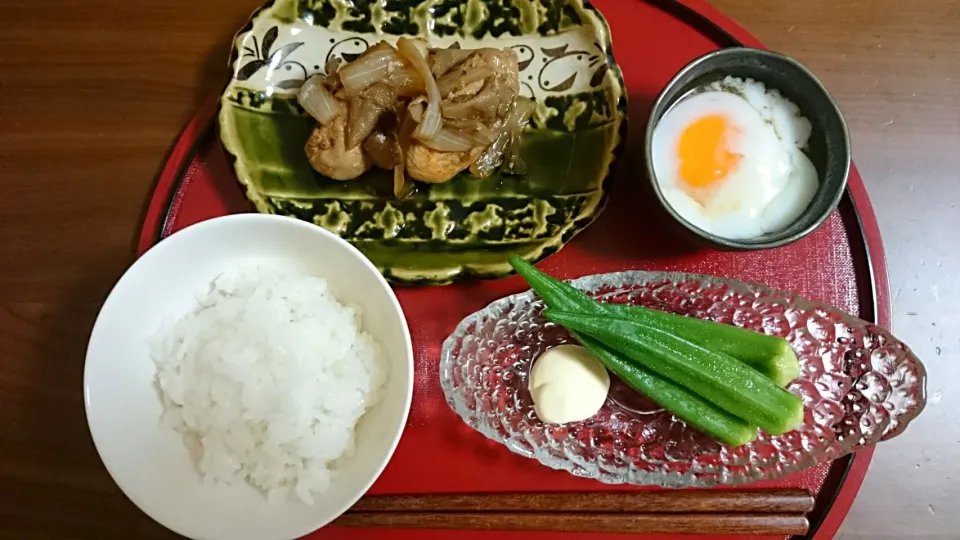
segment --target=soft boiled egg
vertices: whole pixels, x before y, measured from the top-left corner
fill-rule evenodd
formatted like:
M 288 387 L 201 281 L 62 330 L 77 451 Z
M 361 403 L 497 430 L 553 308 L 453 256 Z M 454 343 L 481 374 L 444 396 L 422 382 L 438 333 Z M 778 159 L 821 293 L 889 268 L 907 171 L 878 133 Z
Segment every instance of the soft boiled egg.
M 766 92 L 761 84 L 760 91 L 750 85 L 751 93 L 736 93 L 720 90 L 711 90 L 695 93 L 680 101 L 665 114 L 655 128 L 652 141 L 653 167 L 664 199 L 685 220 L 704 231 L 726 238 L 740 240 L 752 239 L 785 228 L 798 219 L 813 199 L 819 184 L 815 167 L 802 149 L 807 137 L 796 137 L 796 133 L 809 132 L 809 121 L 799 115 L 799 109 L 776 93 Z M 753 81 L 734 80 L 742 84 L 759 85 Z M 753 97 L 750 102 L 743 95 Z

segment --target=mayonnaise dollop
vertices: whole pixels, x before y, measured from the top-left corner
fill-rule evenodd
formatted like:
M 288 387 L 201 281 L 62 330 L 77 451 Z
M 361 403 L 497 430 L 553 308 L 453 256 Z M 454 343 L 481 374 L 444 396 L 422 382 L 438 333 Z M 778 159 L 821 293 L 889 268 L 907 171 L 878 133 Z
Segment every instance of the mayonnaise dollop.
M 609 375 L 604 367 L 589 351 L 578 345 L 566 344 L 549 349 L 536 360 L 531 372 L 529 388 L 533 399 L 536 414 L 543 422 L 551 424 L 562 424 L 584 420 L 596 414 L 605 402 L 610 383 Z

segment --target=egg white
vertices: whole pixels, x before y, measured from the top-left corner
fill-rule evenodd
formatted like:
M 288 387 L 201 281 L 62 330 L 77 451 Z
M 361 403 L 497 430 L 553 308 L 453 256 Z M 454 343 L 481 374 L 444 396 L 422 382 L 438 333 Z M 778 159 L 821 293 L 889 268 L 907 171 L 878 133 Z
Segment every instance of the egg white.
M 799 116 L 799 109 L 777 93 L 765 91 L 763 85 L 751 82 L 740 94 L 717 90 L 700 92 L 683 99 L 666 113 L 655 129 L 652 142 L 653 165 L 661 191 L 667 203 L 684 219 L 700 229 L 725 238 L 740 240 L 753 239 L 789 226 L 801 215 L 813 198 L 819 185 L 816 169 L 801 149 L 809 135 L 809 122 Z M 682 180 L 680 172 L 679 140 L 685 129 L 697 120 L 713 115 L 721 115 L 732 129 L 725 141 L 725 147 L 731 152 L 742 156 L 738 164 L 721 180 L 706 188 L 694 188 Z

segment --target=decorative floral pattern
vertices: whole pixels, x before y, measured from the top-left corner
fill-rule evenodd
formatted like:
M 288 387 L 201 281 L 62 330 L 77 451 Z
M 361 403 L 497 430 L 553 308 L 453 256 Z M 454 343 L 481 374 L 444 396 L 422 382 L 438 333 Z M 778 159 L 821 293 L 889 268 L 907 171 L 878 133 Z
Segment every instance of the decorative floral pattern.
M 633 272 L 585 276 L 572 284 L 605 301 L 636 304 L 740 326 L 789 339 L 801 363 L 801 375 L 788 389 L 802 397 L 808 412 L 802 427 L 776 438 L 762 432 L 756 442 L 737 448 L 726 448 L 691 428 L 618 381 L 614 381 L 606 404 L 597 415 L 583 422 L 564 425 L 545 425 L 537 419 L 527 387 L 530 364 L 544 350 L 572 339 L 563 329 L 541 319 L 542 304 L 531 292 L 507 297 L 464 319 L 443 345 L 439 377 L 448 403 L 471 427 L 519 454 L 533 458 L 550 467 L 606 482 L 671 487 L 703 487 L 739 484 L 780 477 L 899 435 L 925 405 L 925 372 L 922 364 L 903 343 L 882 329 L 832 308 L 759 286 L 705 276 Z
M 395 42 L 401 34 L 424 35 L 437 47 L 498 47 L 513 49 L 519 58 L 521 93 L 539 102 L 552 96 L 577 96 L 600 88 L 611 94 L 620 83 L 619 76 L 612 79 L 606 77 L 612 66 L 607 35 L 600 43 L 596 27 L 584 23 L 591 6 L 579 7 L 569 0 L 524 0 L 522 10 L 511 2 L 486 2 L 482 4 L 468 0 L 447 0 L 433 4 L 424 12 L 423 0 L 393 0 L 385 3 L 355 0 L 332 2 L 325 0 L 300 0 L 294 10 L 300 13 L 298 21 L 274 17 L 270 14 L 288 13 L 290 0 L 278 0 L 274 6 L 258 16 L 255 25 L 237 38 L 238 58 L 234 66 L 234 78 L 246 90 L 259 90 L 268 95 L 288 95 L 300 88 L 305 80 L 315 74 L 325 74 L 328 61 L 333 57 L 337 63 L 352 61 L 379 39 Z M 470 31 L 443 32 L 444 24 L 456 22 L 460 25 L 473 20 L 478 27 Z M 599 18 L 594 24 L 604 25 Z M 605 116 L 601 121 L 613 120 Z
M 249 34 L 243 45 L 242 59 L 253 58 L 239 64 L 235 76 L 236 80 L 250 83 L 252 77 L 265 68 L 264 74 L 265 92 L 291 92 L 300 88 L 305 80 L 315 74 L 326 74 L 325 69 L 331 58 L 338 64 L 355 61 L 372 43 L 364 36 L 331 37 L 325 40 L 326 46 L 310 43 L 303 55 L 296 55 L 299 61 L 288 58 L 303 45 L 305 41 L 292 41 L 274 50 L 270 50 L 278 36 L 278 26 L 271 26 L 258 43 L 257 35 Z M 517 44 L 509 46 L 518 56 L 522 94 L 534 99 L 555 95 L 569 94 L 580 76 L 586 82 L 575 89 L 581 91 L 602 86 L 610 65 L 599 44 L 593 43 L 589 49 L 572 49 L 570 43 L 563 43 L 555 47 L 534 47 L 528 44 Z M 452 48 L 460 48 L 460 42 L 456 41 L 445 46 Z M 324 59 L 320 62 L 311 64 L 310 57 Z M 322 52 L 322 56 L 316 54 L 318 46 Z
M 559 47 L 550 49 L 542 48 L 544 66 L 540 68 L 537 78 L 539 89 L 545 92 L 561 93 L 570 89 L 574 84 L 578 75 L 590 73 L 589 87 L 596 88 L 602 84 L 603 76 L 610 67 L 602 53 L 598 44 L 594 44 L 595 52 L 580 50 L 568 51 L 569 46 L 565 44 Z M 586 65 L 587 69 L 583 69 L 582 64 Z M 565 77 L 561 82 L 554 82 Z
M 282 46 L 275 50 L 271 50 L 278 35 L 278 26 L 272 26 L 265 32 L 258 46 L 257 37 L 251 34 L 250 39 L 250 44 L 243 47 L 243 58 L 253 57 L 253 59 L 240 66 L 236 74 L 237 80 L 244 81 L 249 79 L 262 68 L 267 67 L 269 72 L 281 69 L 291 70 L 295 65 L 302 74 L 299 78 L 286 77 L 275 83 L 278 88 L 285 89 L 299 88 L 306 79 L 307 70 L 302 64 L 296 61 L 287 60 L 288 56 L 304 44 L 301 42 L 292 42 Z M 268 73 L 267 78 L 271 78 Z

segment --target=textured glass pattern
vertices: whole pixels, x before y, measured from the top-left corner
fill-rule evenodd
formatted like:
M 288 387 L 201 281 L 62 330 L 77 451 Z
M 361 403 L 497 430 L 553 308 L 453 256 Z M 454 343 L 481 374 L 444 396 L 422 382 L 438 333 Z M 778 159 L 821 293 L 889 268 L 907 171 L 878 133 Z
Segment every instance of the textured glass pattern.
M 714 277 L 684 274 L 631 271 L 583 277 L 571 283 L 603 301 L 635 304 L 736 325 L 789 339 L 798 356 L 802 374 L 788 389 L 803 398 L 807 411 L 802 427 L 776 438 L 761 432 L 756 442 L 737 448 L 727 448 L 686 425 L 614 378 L 608 399 L 599 413 L 586 421 L 563 425 L 545 425 L 536 418 L 528 388 L 528 374 L 533 361 L 549 347 L 573 340 L 565 330 L 542 319 L 543 304 L 530 292 L 506 297 L 465 318 L 443 345 L 439 376 L 447 402 L 468 425 L 518 454 L 536 459 L 547 466 L 604 482 L 677 487 L 732 485 L 780 477 L 899 435 L 925 404 L 925 371 L 917 356 L 887 331 L 835 309 L 763 287 Z

